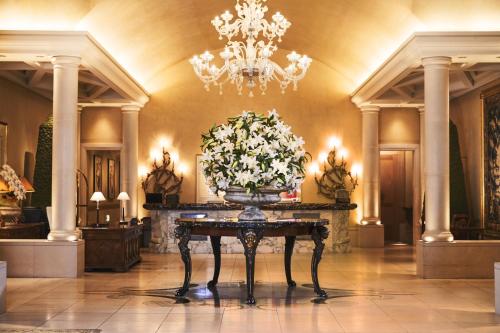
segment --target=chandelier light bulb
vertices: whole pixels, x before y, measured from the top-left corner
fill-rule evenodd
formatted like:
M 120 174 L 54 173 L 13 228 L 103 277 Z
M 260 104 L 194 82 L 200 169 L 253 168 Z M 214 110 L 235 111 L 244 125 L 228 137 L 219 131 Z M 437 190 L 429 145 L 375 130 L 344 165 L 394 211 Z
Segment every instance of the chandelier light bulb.
M 177 163 L 179 160 L 179 154 L 176 152 L 172 152 L 171 154 L 170 152 L 170 157 L 172 161 L 172 162 Z
M 291 24 L 279 11 L 274 14 L 271 21 L 267 21 L 264 17 L 269 8 L 264 5 L 265 1 L 257 0 L 237 0 L 236 7 L 236 16 L 227 11 L 210 21 L 219 35 L 219 39 L 227 38 L 227 42 L 223 51 L 219 54 L 224 63 L 220 66 L 210 63 L 215 57 L 207 51 L 200 55 L 192 57 L 190 61 L 196 74 L 208 90 L 210 85 L 218 86 L 221 93 L 223 85 L 228 81 L 236 86 L 236 90 L 240 96 L 245 86 L 249 91 L 249 96 L 253 95 L 252 91 L 257 85 L 263 95 L 267 89 L 268 83 L 272 81 L 277 81 L 282 92 L 291 84 L 295 90 L 299 81 L 303 79 L 311 63 L 311 58 L 301 55 L 294 51 L 287 56 L 290 63 L 287 67 L 282 67 L 270 59 L 277 50 L 276 41 L 279 43 Z M 235 40 L 239 35 L 243 40 Z
M 351 173 L 355 178 L 360 177 L 362 173 L 362 166 L 358 163 L 356 163 L 352 165 L 351 169 Z
M 339 148 L 341 145 L 341 141 L 338 137 L 334 136 L 333 136 L 329 138 L 328 143 L 328 148 L 332 150 L 335 149 Z
M 320 170 L 319 166 L 317 162 L 312 162 L 309 167 L 309 173 L 313 175 L 318 174 Z
M 328 157 L 328 153 L 324 152 L 320 152 L 318 156 L 319 161 L 323 163 L 327 161 Z
M 344 148 L 340 150 L 340 155 L 343 160 L 344 160 L 348 157 L 348 153 L 347 149 Z

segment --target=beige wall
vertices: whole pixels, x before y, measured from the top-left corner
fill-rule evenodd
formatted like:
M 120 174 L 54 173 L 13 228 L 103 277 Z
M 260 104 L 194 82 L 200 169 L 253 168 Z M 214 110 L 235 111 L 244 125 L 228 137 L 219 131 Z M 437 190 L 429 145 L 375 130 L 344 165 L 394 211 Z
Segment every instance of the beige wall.
M 85 108 L 82 110 L 81 121 L 81 143 L 118 143 L 122 142 L 122 129 L 121 110 L 117 108 Z
M 419 115 L 417 109 L 409 108 L 388 108 L 381 110 L 379 118 L 379 143 L 382 144 L 406 143 L 419 144 L 420 140 L 419 125 Z
M 18 174 L 32 176 L 34 165 L 31 165 L 31 170 L 24 170 L 25 156 L 26 152 L 33 154 L 33 159 L 36 154 L 39 126 L 47 120 L 52 111 L 52 102 L 20 86 L 0 78 L 0 121 L 8 123 L 7 154 L 7 163 L 12 166 Z
M 189 170 L 185 177 L 181 195 L 181 202 L 195 202 L 195 155 L 200 153 L 201 133 L 206 132 L 213 124 L 225 122 L 228 117 L 239 114 L 244 109 L 263 113 L 275 107 L 286 123 L 291 125 L 294 133 L 303 137 L 306 143 L 306 149 L 316 160 L 320 151 L 326 150 L 328 137 L 334 135 L 342 137 L 344 146 L 350 151 L 349 161 L 360 162 L 361 124 L 360 111 L 351 103 L 347 94 L 340 93 L 337 85 L 338 73 L 318 61 L 314 63 L 305 79 L 300 83 L 298 91 L 294 92 L 290 89 L 283 96 L 276 88 L 276 84 L 272 84 L 269 92 L 265 96 L 257 95 L 252 98 L 237 95 L 229 84 L 225 87 L 224 94 L 220 96 L 217 91 L 206 92 L 187 61 L 184 61 L 165 70 L 162 75 L 170 82 L 164 89 L 153 94 L 150 101 L 140 112 L 140 139 L 139 146 L 140 164 L 149 165 L 148 157 L 150 149 L 158 146 L 158 138 L 166 136 L 172 139 L 174 150 L 178 151 L 182 162 L 188 165 Z M 317 187 L 309 174 L 302 188 L 302 198 L 304 202 L 328 201 L 317 194 Z M 354 192 L 354 202 L 359 202 L 362 193 L 360 188 Z M 354 219 L 360 220 L 356 214 L 352 214 Z

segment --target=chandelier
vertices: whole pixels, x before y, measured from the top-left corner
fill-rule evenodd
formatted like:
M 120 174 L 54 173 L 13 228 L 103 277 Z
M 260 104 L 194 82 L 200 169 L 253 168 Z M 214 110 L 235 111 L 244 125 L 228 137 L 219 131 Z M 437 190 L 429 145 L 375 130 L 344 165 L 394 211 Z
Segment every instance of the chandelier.
M 204 84 L 205 89 L 209 91 L 210 85 L 218 86 L 220 95 L 224 85 L 228 81 L 236 86 L 239 95 L 241 95 L 244 85 L 249 89 L 249 97 L 253 97 L 253 89 L 258 85 L 263 96 L 270 81 L 275 80 L 279 83 L 282 94 L 291 83 L 295 91 L 297 88 L 298 81 L 304 77 L 312 59 L 305 55 L 300 55 L 294 51 L 287 55 L 289 63 L 287 67 L 283 68 L 269 58 L 278 50 L 273 40 L 280 42 L 282 37 L 291 24 L 279 11 L 273 15 L 270 23 L 263 17 L 268 10 L 268 6 L 262 5 L 268 0 L 242 0 L 237 0 L 236 9 L 238 17 L 232 22 L 233 16 L 228 10 L 220 16 L 216 16 L 211 22 L 219 34 L 219 39 L 228 38 L 227 43 L 223 51 L 219 54 L 224 63 L 220 68 L 213 63 L 214 55 L 207 51 L 200 55 L 194 56 L 190 61 L 196 74 Z M 245 41 L 238 41 L 232 39 L 240 34 Z

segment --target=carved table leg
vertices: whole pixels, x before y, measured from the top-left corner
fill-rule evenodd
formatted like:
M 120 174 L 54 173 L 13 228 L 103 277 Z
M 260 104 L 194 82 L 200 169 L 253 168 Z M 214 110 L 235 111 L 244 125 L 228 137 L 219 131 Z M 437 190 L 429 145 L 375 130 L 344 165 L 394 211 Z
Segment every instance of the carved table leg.
M 328 236 L 328 229 L 322 225 L 318 227 L 314 227 L 312 233 L 311 237 L 315 244 L 315 247 L 313 253 L 311 264 L 311 268 L 312 280 L 314 287 L 314 291 L 321 297 L 327 297 L 326 291 L 322 290 L 320 287 L 318 279 L 318 266 L 321 259 L 324 246 L 323 240 L 325 240 Z
M 177 226 L 175 229 L 175 236 L 178 240 L 178 245 L 182 259 L 184 263 L 185 269 L 185 274 L 183 286 L 176 291 L 176 296 L 184 296 L 187 292 L 189 290 L 189 286 L 191 277 L 192 269 L 191 263 L 190 250 L 188 246 L 188 243 L 190 239 L 191 229 L 181 226 Z
M 221 261 L 221 237 L 219 236 L 210 236 L 211 243 L 213 251 L 214 259 L 214 270 L 213 279 L 207 283 L 207 287 L 212 290 L 217 284 L 220 271 Z
M 246 304 L 252 305 L 256 303 L 255 299 L 253 295 L 254 287 L 254 280 L 255 260 L 256 250 L 259 242 L 262 238 L 263 234 L 263 230 L 255 229 L 239 229 L 238 232 L 238 239 L 242 242 L 246 259 L 246 265 L 247 287 L 247 299 Z
M 293 279 L 292 280 L 291 269 L 291 260 L 296 237 L 294 236 L 285 236 L 285 254 L 284 258 L 285 262 L 285 271 L 286 275 L 287 283 L 289 287 L 293 287 L 297 285 Z

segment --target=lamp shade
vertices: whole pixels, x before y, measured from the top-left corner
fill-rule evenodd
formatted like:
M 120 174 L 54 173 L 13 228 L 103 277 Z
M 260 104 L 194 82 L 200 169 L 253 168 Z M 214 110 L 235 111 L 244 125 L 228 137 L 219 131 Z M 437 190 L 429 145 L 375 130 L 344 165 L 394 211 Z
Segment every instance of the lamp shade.
M 34 188 L 33 187 L 29 181 L 24 177 L 19 177 L 19 178 L 27 193 L 35 192 Z M 11 191 L 8 184 L 7 183 L 4 179 L 0 177 L 0 193 L 6 193 L 11 192 Z
M 130 198 L 128 194 L 126 193 L 128 192 L 120 192 L 117 198 L 117 200 L 123 201 L 127 201 L 131 199 Z
M 90 200 L 93 201 L 97 201 L 97 202 L 101 201 L 105 201 L 106 199 L 103 194 L 102 192 L 94 192 L 91 197 Z
M 9 185 L 5 181 L 4 179 L 0 177 L 0 193 L 6 193 L 10 192 Z
M 31 183 L 24 177 L 20 177 L 20 180 L 24 187 L 27 193 L 31 193 L 36 191 L 35 190 Z

